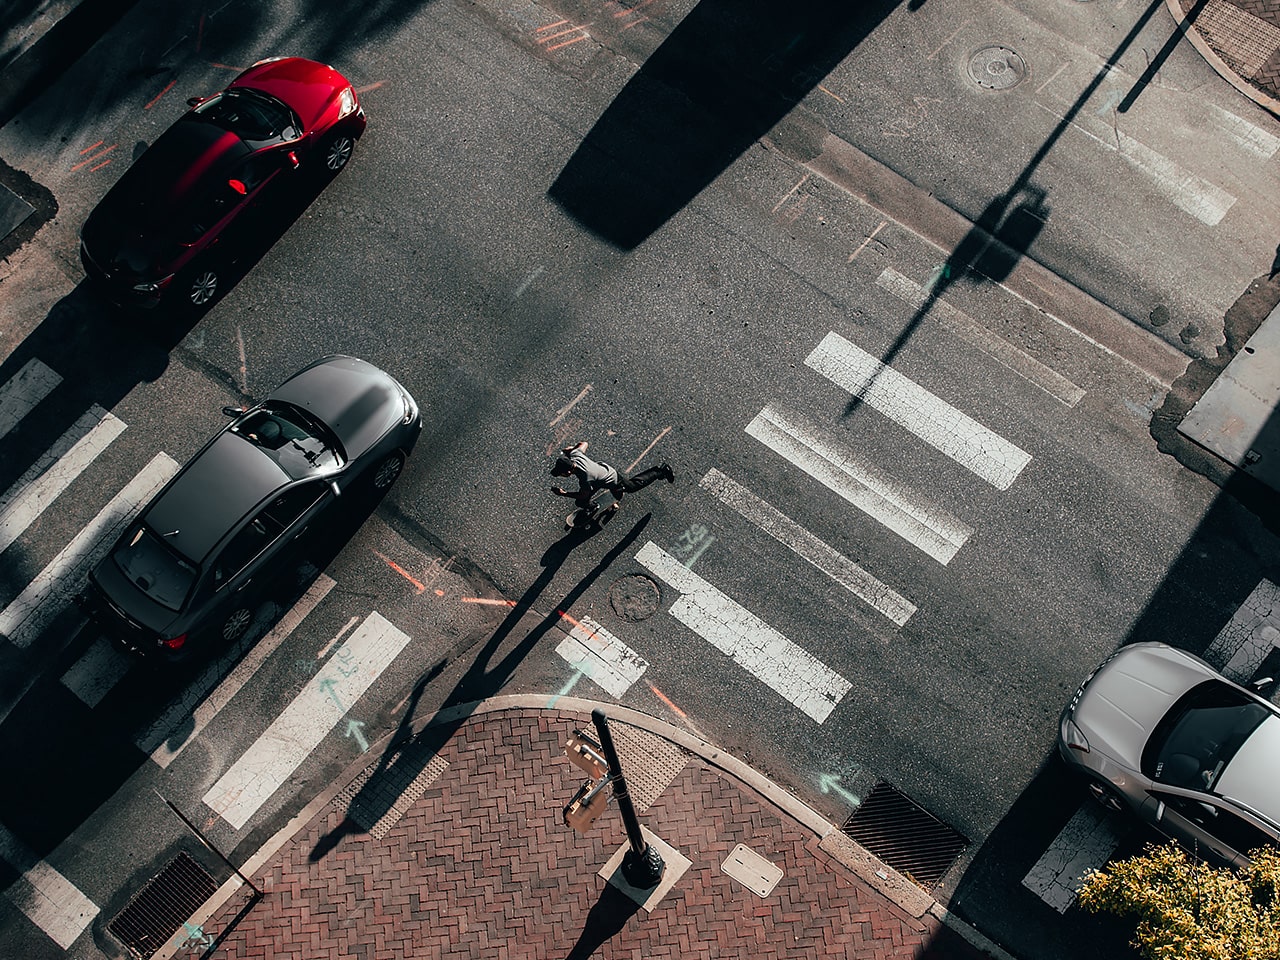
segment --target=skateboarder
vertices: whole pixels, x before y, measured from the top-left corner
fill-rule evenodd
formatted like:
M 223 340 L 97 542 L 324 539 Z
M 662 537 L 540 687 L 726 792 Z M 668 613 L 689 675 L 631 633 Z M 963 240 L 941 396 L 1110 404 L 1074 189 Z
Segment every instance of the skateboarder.
M 610 509 L 617 509 L 624 495 L 641 489 L 658 479 L 666 479 L 668 483 L 674 483 L 674 472 L 669 463 L 665 462 L 629 478 L 622 476 L 613 466 L 595 461 L 584 453 L 588 446 L 588 441 L 581 441 L 563 449 L 550 471 L 553 477 L 575 476 L 580 488 L 574 493 L 556 485 L 550 489 L 554 494 L 573 498 L 580 509 L 590 509 L 592 498 L 602 489 L 606 489 L 614 496 L 614 502 Z

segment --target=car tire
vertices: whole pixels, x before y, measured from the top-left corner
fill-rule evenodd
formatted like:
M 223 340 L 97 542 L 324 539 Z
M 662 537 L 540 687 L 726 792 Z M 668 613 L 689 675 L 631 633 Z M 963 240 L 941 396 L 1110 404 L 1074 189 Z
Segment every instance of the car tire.
M 339 132 L 329 136 L 322 144 L 320 154 L 324 167 L 324 175 L 331 177 L 336 176 L 350 161 L 355 145 L 355 138 L 346 132 Z
M 199 263 L 182 275 L 180 286 L 176 293 L 181 298 L 185 309 L 202 310 L 211 306 L 222 293 L 225 278 L 219 266 L 212 262 Z
M 1126 807 L 1123 800 L 1113 787 L 1098 780 L 1089 780 L 1088 789 L 1092 797 L 1105 809 L 1112 812 L 1120 812 Z
M 385 492 L 393 485 L 403 469 L 405 458 L 398 451 L 388 455 L 379 462 L 371 472 L 371 483 L 374 489 L 379 492 Z
M 248 627 L 252 617 L 252 612 L 247 608 L 238 608 L 228 616 L 222 625 L 219 632 L 223 641 L 230 643 L 239 639 L 244 633 Z

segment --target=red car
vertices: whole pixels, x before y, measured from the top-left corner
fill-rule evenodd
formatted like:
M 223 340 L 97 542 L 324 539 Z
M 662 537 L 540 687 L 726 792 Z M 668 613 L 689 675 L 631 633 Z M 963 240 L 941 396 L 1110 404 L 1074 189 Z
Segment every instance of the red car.
M 245 211 L 303 170 L 331 177 L 346 166 L 367 122 L 351 83 L 332 67 L 302 58 L 275 58 L 259 62 L 241 74 L 221 93 L 188 101 L 193 108 L 154 142 L 122 176 L 88 217 L 81 232 L 81 259 L 87 273 L 119 305 L 150 307 L 170 298 L 192 309 L 206 307 L 225 291 L 227 265 L 236 259 L 234 228 L 246 225 Z

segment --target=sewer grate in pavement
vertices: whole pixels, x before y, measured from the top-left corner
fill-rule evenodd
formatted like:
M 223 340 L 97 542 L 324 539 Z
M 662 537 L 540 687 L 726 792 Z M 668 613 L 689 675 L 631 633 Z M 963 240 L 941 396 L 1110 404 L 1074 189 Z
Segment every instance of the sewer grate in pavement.
M 144 958 L 152 956 L 216 891 L 217 886 L 213 878 L 188 854 L 183 852 L 173 859 L 136 894 L 116 917 L 108 923 L 108 930 L 135 956 Z
M 627 783 L 629 795 L 638 812 L 644 812 L 652 804 L 683 769 L 690 757 L 687 752 L 663 738 L 642 729 L 618 722 L 610 724 L 622 771 Z
M 927 889 L 938 882 L 969 842 L 965 837 L 916 804 L 890 784 L 882 781 L 876 785 L 842 827 L 842 831 L 885 863 Z

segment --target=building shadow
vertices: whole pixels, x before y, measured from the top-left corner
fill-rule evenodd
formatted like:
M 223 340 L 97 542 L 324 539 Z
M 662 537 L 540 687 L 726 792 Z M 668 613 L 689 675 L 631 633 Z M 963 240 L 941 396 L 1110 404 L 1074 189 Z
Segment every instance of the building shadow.
M 605 241 L 626 251 L 637 247 L 677 213 L 804 98 L 898 5 L 898 0 L 867 0 L 861 4 L 836 0 L 701 0 L 632 77 L 580 144 L 547 192 L 571 218 Z

